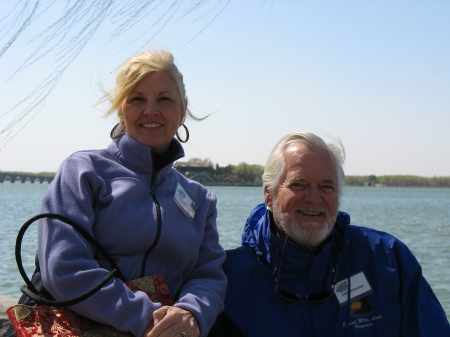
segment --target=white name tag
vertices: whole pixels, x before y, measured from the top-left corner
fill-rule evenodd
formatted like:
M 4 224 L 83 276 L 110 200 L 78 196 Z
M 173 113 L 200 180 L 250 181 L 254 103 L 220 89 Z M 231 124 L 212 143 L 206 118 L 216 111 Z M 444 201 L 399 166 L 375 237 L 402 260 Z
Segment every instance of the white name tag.
M 180 208 L 186 215 L 189 219 L 193 220 L 194 219 L 197 208 L 196 202 L 192 200 L 187 194 L 180 184 L 178 182 L 177 186 L 174 199 L 177 204 Z
M 348 279 L 345 279 L 337 283 L 334 290 L 336 296 L 340 304 L 340 305 L 344 305 L 348 300 L 349 297 L 351 300 L 363 297 L 371 293 L 372 290 L 363 272 L 362 272 L 350 277 L 350 285 Z M 350 296 L 348 296 L 349 284 L 351 287 Z

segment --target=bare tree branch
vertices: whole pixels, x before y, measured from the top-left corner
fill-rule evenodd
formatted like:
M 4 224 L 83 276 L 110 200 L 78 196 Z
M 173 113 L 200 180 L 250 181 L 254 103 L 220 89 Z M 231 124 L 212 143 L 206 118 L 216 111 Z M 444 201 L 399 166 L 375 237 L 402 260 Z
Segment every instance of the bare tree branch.
M 107 0 L 67 0 L 64 4 L 56 0 L 19 0 L 11 3 L 11 10 L 0 19 L 0 59 L 13 50 L 15 45 L 28 36 L 32 36 L 26 43 L 32 46 L 28 55 L 24 55 L 23 59 L 8 78 L 6 84 L 18 74 L 41 62 L 50 60 L 53 66 L 46 77 L 22 99 L 11 107 L 0 113 L 0 119 L 9 118 L 8 122 L 2 124 L 0 131 L 0 151 L 13 138 L 37 115 L 68 68 L 96 34 L 101 25 L 107 20 L 114 25 L 106 44 L 124 34 L 133 32 L 132 36 L 137 36 L 132 42 L 139 43 L 144 48 L 148 46 L 152 40 L 174 20 L 178 20 L 198 13 L 197 21 L 211 18 L 186 44 L 188 44 L 202 33 L 225 9 L 232 0 L 131 0 L 127 1 Z M 134 32 L 139 22 L 149 22 L 145 31 Z M 48 24 L 43 25 L 49 14 L 53 14 Z M 147 34 L 151 37 L 143 39 Z

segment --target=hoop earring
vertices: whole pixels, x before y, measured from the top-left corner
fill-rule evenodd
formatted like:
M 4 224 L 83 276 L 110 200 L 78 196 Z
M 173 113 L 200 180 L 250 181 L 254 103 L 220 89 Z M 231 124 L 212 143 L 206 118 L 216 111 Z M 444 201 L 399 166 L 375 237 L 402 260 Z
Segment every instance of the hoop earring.
M 110 138 L 112 139 L 116 139 L 120 137 L 124 132 L 125 130 L 125 126 L 123 124 L 119 123 L 117 123 L 113 128 L 110 133 Z M 119 127 L 121 127 L 120 131 L 116 134 L 116 132 Z
M 189 131 L 187 127 L 186 127 L 184 123 L 181 125 L 184 129 L 186 134 L 186 137 L 183 141 L 180 137 L 178 133 L 178 132 L 177 130 L 176 136 L 178 140 L 182 143 L 186 143 L 189 139 Z

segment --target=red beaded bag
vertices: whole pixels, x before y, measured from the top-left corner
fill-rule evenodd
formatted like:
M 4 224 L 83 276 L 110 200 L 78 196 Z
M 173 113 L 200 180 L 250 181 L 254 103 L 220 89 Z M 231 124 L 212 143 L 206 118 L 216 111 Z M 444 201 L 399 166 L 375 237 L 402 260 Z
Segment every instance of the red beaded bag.
M 122 332 L 110 326 L 96 322 L 78 314 L 65 307 L 81 302 L 96 292 L 114 276 L 124 279 L 118 267 L 106 251 L 82 228 L 63 216 L 56 214 L 47 213 L 35 216 L 26 222 L 19 231 L 16 243 L 16 259 L 19 270 L 26 284 L 21 291 L 39 305 L 35 306 L 23 304 L 19 304 L 9 307 L 6 312 L 17 337 L 46 337 L 50 336 L 67 337 L 89 337 L 93 336 L 116 337 L 134 336 L 129 332 Z M 97 285 L 85 293 L 71 300 L 65 301 L 56 301 L 46 298 L 42 291 L 38 291 L 28 277 L 22 265 L 21 250 L 21 242 L 27 228 L 35 221 L 45 217 L 56 218 L 74 227 L 106 257 L 113 268 Z M 129 290 L 145 292 L 153 302 L 158 302 L 164 305 L 172 305 L 174 302 L 170 294 L 169 288 L 163 275 L 153 275 L 125 282 Z

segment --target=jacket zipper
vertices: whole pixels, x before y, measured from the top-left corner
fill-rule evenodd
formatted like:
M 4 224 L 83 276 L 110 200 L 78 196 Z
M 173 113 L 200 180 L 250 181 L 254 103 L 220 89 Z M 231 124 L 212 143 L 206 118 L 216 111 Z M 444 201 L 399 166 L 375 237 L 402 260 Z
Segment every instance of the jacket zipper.
M 157 229 L 154 242 L 152 244 L 149 249 L 145 253 L 142 261 L 140 278 L 146 276 L 145 270 L 146 262 L 148 258 L 149 255 L 156 246 L 159 241 L 161 235 L 162 223 L 161 208 L 155 192 L 156 188 L 155 189 L 155 184 L 157 173 L 152 177 L 151 190 L 151 196 L 155 204 L 157 213 Z
M 315 331 L 317 330 L 316 325 L 316 320 L 314 307 L 314 303 L 308 303 L 311 316 L 312 320 L 312 324 L 311 331 L 312 335 L 310 336 L 312 337 L 316 336 L 317 332 Z M 312 264 L 311 267 L 309 279 L 309 288 L 308 292 L 312 291 L 311 290 L 312 284 L 312 274 L 311 276 L 312 270 L 317 259 L 317 255 L 315 253 L 314 255 L 314 259 Z

